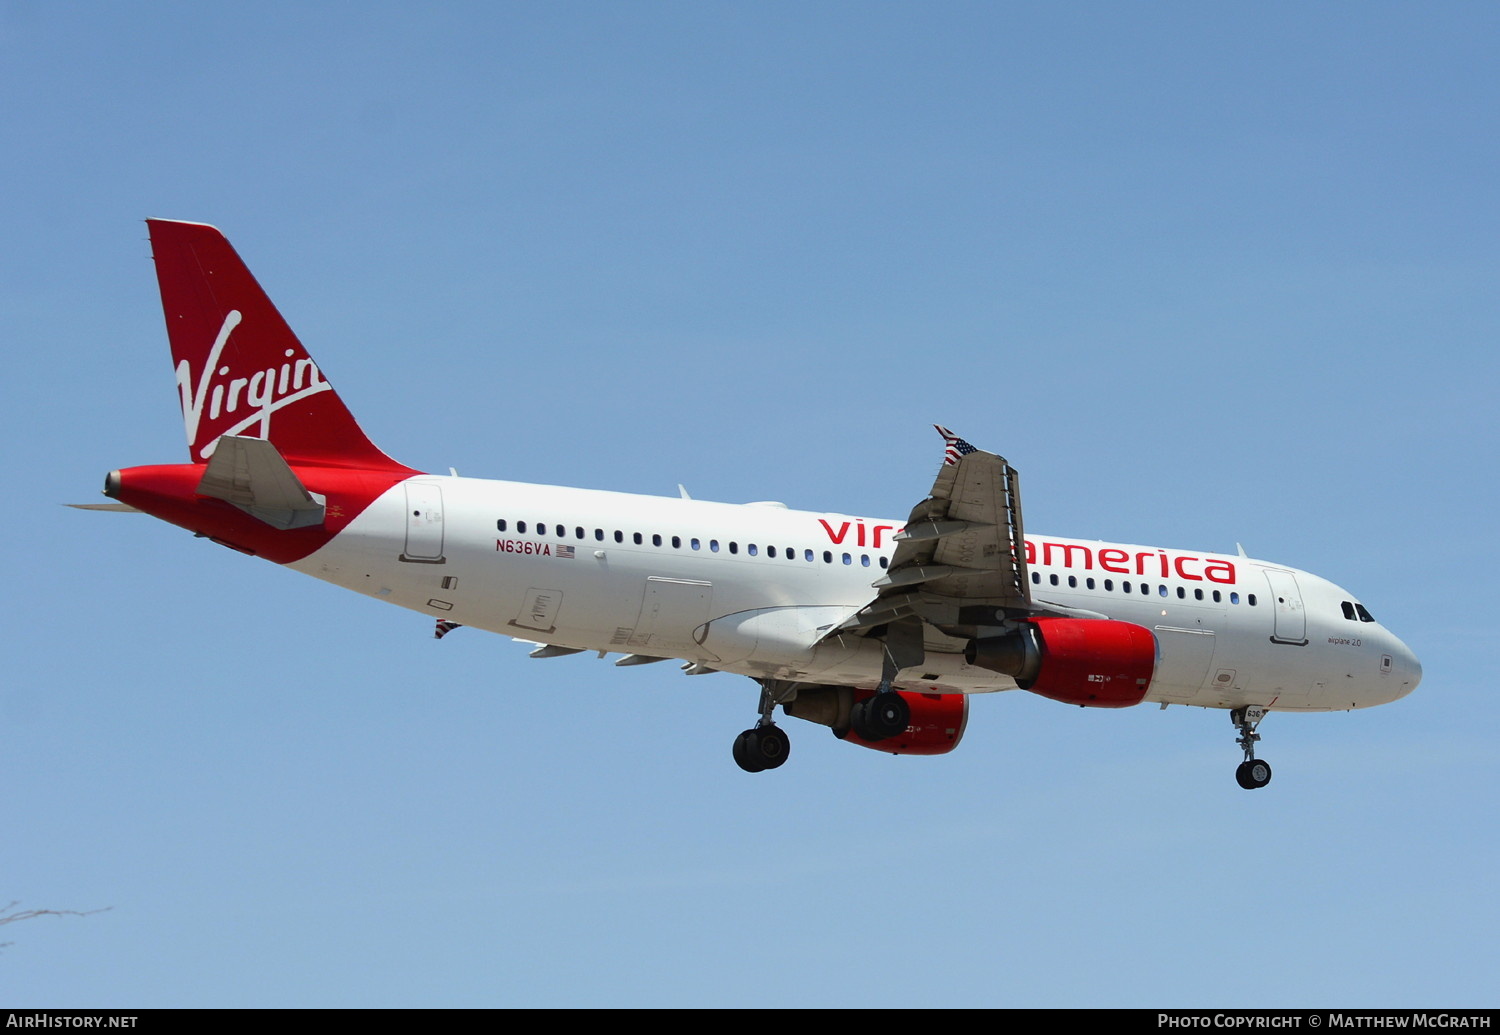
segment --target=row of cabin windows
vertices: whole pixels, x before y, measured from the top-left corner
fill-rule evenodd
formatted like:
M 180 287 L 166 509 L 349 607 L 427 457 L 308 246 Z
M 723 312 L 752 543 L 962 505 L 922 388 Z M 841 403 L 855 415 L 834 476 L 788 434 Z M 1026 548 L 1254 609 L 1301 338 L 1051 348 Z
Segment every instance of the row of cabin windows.
M 1376 622 L 1374 618 L 1361 603 L 1341 600 L 1341 609 L 1344 617 L 1349 620 L 1370 623 Z M 1217 604 L 1224 600 L 1220 590 L 1212 590 L 1207 593 L 1201 588 L 1195 588 L 1192 592 L 1192 599 L 1199 601 L 1211 600 Z M 1080 581 L 1078 576 L 1066 576 L 1066 585 L 1071 588 L 1079 588 Z M 1171 593 L 1168 586 L 1159 583 L 1157 590 L 1159 597 L 1169 597 Z M 1096 579 L 1086 576 L 1083 580 L 1084 588 L 1092 590 L 1096 588 Z M 1059 575 L 1052 574 L 1047 577 L 1050 585 L 1059 587 L 1063 584 Z M 1101 587 L 1106 591 L 1114 591 L 1114 579 L 1103 579 Z M 1178 585 L 1175 596 L 1179 599 L 1188 599 L 1187 588 Z M 1120 591 L 1126 593 L 1134 592 L 1131 581 L 1121 581 Z M 1240 593 L 1231 591 L 1227 597 L 1231 604 L 1240 604 Z M 1139 583 L 1139 594 L 1147 595 L 1151 594 L 1151 584 Z M 1257 606 L 1256 594 L 1247 594 L 1245 600 L 1249 606 Z M 1033 570 L 1031 577 L 1033 584 L 1041 585 L 1041 574 Z
M 515 521 L 516 534 L 527 534 L 529 526 L 533 534 L 540 536 L 554 535 L 564 539 L 570 534 L 566 525 L 537 522 L 530 526 L 526 521 Z M 782 557 L 792 561 L 798 559 L 798 550 L 792 547 L 760 546 L 751 542 L 743 547 L 744 553 L 751 556 Z M 729 554 L 739 555 L 742 548 L 736 540 L 723 543 L 716 539 L 703 540 L 693 536 L 686 541 L 688 548 L 695 551 L 705 549 L 716 553 L 725 548 Z M 837 555 L 825 549 L 821 554 L 822 562 L 831 564 L 838 560 L 844 565 L 870 567 L 872 560 L 870 554 L 854 555 L 846 552 Z M 664 537 L 660 534 L 650 534 L 649 539 L 651 546 L 660 547 L 669 544 L 672 549 L 682 549 L 685 541 L 679 536 Z M 630 533 L 630 543 L 644 546 L 648 538 L 643 532 Z M 588 538 L 587 530 L 581 526 L 574 526 L 572 533 L 574 538 L 584 540 Z M 808 562 L 815 562 L 819 557 L 813 549 L 803 549 L 802 558 Z M 612 536 L 614 543 L 625 544 L 627 534 L 620 530 L 613 530 Z M 607 538 L 604 528 L 594 528 L 591 533 L 596 541 L 605 542 Z M 496 529 L 501 532 L 507 532 L 510 524 L 504 518 L 496 520 Z M 883 569 L 888 565 L 887 557 L 877 556 L 874 561 Z
M 1199 601 L 1211 600 L 1215 603 L 1222 603 L 1224 598 L 1220 590 L 1215 589 L 1207 592 L 1201 588 L 1195 588 L 1192 592 L 1192 599 Z M 1142 582 L 1136 590 L 1132 581 L 1120 581 L 1119 590 L 1124 593 L 1138 592 L 1144 595 L 1150 595 L 1152 591 L 1151 584 Z M 1084 589 L 1095 590 L 1098 585 L 1093 577 L 1086 577 L 1082 580 Z M 1066 576 L 1066 585 L 1070 588 L 1080 588 L 1080 579 L 1076 576 Z M 1115 579 L 1103 579 L 1102 590 L 1115 592 Z M 1172 593 L 1167 585 L 1159 584 L 1156 591 L 1160 597 L 1169 597 Z M 1063 586 L 1060 575 L 1052 574 L 1047 578 L 1051 586 Z M 1232 604 L 1238 604 L 1242 601 L 1239 593 L 1232 591 L 1228 594 L 1228 601 Z M 1189 599 L 1186 587 L 1178 586 L 1175 593 L 1178 599 Z M 1031 571 L 1032 584 L 1040 585 L 1042 580 L 1041 572 Z M 1256 594 L 1247 594 L 1245 600 L 1249 606 L 1257 606 Z

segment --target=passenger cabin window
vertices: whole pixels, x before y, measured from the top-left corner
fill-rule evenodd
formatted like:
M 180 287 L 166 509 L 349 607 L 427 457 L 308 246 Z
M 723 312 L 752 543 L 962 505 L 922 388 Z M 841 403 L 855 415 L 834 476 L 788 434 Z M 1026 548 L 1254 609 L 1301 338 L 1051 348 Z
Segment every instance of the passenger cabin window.
M 525 534 L 526 530 L 526 521 L 517 521 L 517 532 Z
M 499 519 L 496 524 L 497 530 L 504 533 L 507 529 L 507 521 L 504 519 Z

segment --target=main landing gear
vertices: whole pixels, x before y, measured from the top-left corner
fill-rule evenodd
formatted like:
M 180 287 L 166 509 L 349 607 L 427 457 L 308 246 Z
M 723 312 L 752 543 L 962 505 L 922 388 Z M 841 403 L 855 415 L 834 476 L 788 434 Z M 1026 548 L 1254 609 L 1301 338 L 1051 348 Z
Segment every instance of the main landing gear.
M 1254 744 L 1261 739 L 1255 729 L 1268 711 L 1264 708 L 1248 706 L 1232 710 L 1229 716 L 1241 735 L 1235 742 L 1244 750 L 1245 760 L 1236 768 L 1236 780 L 1243 789 L 1257 789 L 1267 785 L 1271 778 L 1271 768 L 1267 762 L 1255 758 Z
M 736 763 L 747 772 L 758 772 L 779 767 L 785 762 L 789 754 L 789 737 L 774 722 L 772 716 L 777 700 L 772 691 L 773 681 L 761 681 L 760 718 L 755 726 L 740 733 L 735 739 L 733 746 L 733 756 Z

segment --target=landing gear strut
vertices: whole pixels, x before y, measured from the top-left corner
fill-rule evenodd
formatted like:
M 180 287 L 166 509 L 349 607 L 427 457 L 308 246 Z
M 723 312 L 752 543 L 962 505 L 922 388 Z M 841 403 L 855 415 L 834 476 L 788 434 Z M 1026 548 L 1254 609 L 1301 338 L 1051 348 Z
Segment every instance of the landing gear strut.
M 758 772 L 779 767 L 785 762 L 789 754 L 789 738 L 773 721 L 772 716 L 777 700 L 772 689 L 774 681 L 761 681 L 760 718 L 755 726 L 740 733 L 735 739 L 733 746 L 733 757 L 738 766 L 748 772 Z
M 1271 768 L 1267 762 L 1255 758 L 1254 744 L 1261 739 L 1255 729 L 1268 711 L 1264 708 L 1247 706 L 1231 711 L 1230 718 L 1241 735 L 1235 742 L 1243 749 L 1245 760 L 1236 768 L 1236 780 L 1243 789 L 1257 789 L 1269 784 L 1271 777 Z

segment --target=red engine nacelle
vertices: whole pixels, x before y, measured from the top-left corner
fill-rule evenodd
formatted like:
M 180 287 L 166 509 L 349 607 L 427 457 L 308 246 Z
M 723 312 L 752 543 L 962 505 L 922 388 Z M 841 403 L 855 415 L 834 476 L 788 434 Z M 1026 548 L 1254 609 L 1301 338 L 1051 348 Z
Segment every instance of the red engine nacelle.
M 854 704 L 874 697 L 875 691 L 837 686 L 822 686 L 801 690 L 796 699 L 782 706 L 786 714 L 831 727 L 840 740 L 874 750 L 895 754 L 936 755 L 952 752 L 962 738 L 968 715 L 968 696 L 964 694 L 949 694 L 896 691 L 906 703 L 910 711 L 909 723 L 905 732 L 877 741 L 866 740 L 850 729 L 850 713 Z
M 1144 698 L 1153 676 L 1156 658 L 1156 637 L 1142 626 L 1120 621 L 1061 618 L 1038 618 L 1027 621 L 1019 631 L 1001 637 L 971 641 L 965 653 L 969 663 L 1015 677 L 1017 686 L 1051 699 L 1080 706 L 1120 708 L 1136 705 Z

